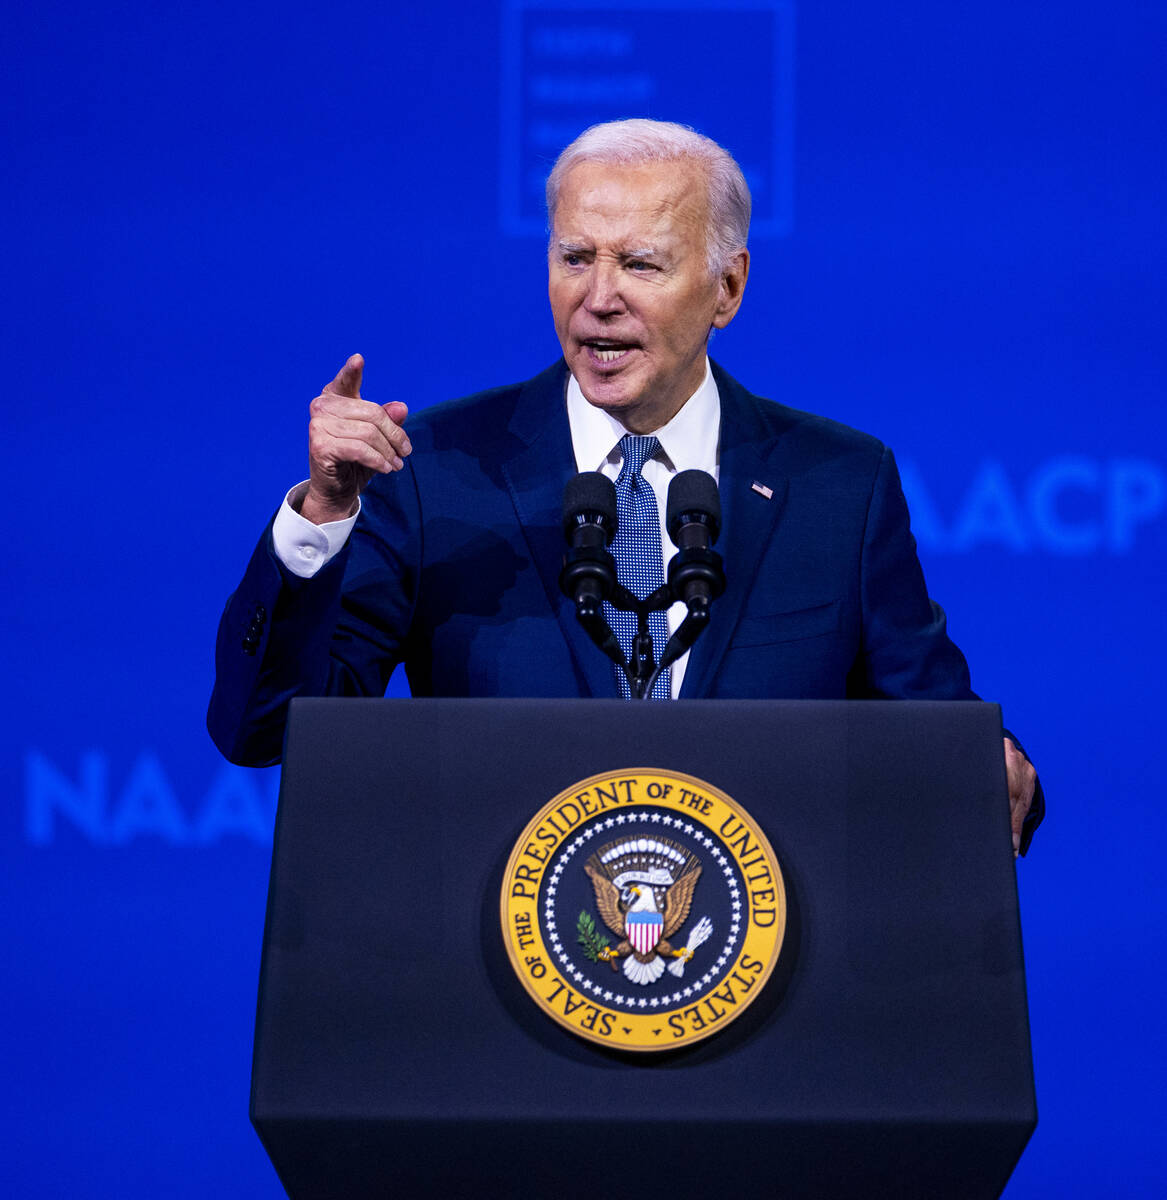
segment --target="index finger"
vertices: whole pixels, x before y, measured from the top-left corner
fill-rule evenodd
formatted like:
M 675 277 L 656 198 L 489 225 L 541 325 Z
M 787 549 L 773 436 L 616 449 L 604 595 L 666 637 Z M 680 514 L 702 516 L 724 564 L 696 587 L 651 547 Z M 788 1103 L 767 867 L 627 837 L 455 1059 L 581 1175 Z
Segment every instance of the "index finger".
M 344 365 L 333 379 L 324 387 L 323 392 L 359 399 L 364 365 L 363 356 L 358 353 L 349 357 Z

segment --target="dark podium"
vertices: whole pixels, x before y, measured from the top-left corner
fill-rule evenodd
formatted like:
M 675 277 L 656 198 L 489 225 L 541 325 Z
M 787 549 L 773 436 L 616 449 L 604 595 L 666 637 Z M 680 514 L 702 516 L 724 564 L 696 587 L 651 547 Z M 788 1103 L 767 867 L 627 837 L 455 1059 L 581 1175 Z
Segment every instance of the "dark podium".
M 998 707 L 979 703 L 299 700 L 292 705 L 273 859 L 254 1050 L 251 1117 L 284 1185 L 293 1197 L 737 1197 L 987 1197 L 999 1195 L 1037 1123 L 1019 922 Z M 757 1001 L 722 1033 L 678 1052 L 634 1055 L 583 1042 L 537 1009 L 510 968 L 500 930 L 499 895 L 508 854 L 529 819 L 558 792 L 597 772 L 662 767 L 702 778 L 740 802 L 767 835 L 785 874 L 789 920 L 778 966 Z

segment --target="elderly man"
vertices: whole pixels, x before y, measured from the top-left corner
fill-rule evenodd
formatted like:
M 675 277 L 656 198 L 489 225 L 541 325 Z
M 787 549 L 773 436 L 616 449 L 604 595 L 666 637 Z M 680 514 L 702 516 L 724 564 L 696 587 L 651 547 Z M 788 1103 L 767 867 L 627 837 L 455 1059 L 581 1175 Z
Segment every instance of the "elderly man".
M 260 543 L 221 623 L 208 728 L 228 759 L 258 766 L 279 760 L 287 703 L 295 695 L 381 695 L 396 664 L 403 661 L 415 696 L 617 696 L 619 674 L 587 639 L 557 581 L 562 556 L 561 501 L 564 483 L 575 471 L 600 470 L 617 481 L 623 528 L 627 506 L 662 553 L 645 578 L 658 578 L 669 549 L 659 520 L 671 475 L 691 467 L 711 473 L 721 488 L 727 585 L 705 637 L 661 679 L 654 697 L 974 699 L 964 658 L 946 635 L 943 613 L 927 596 L 892 455 L 879 442 L 852 429 L 755 397 L 706 358 L 710 330 L 727 327 L 740 307 L 748 274 L 749 191 L 735 161 L 714 142 L 678 125 L 635 119 L 592 127 L 563 152 L 548 179 L 550 303 L 564 359 L 529 381 L 427 409 L 405 427 L 406 405 L 361 399 L 362 358 L 354 354 L 311 405 L 308 481 L 293 489 Z M 1005 742 L 1015 849 L 1024 850 L 1041 814 L 1031 765 L 1008 737 Z M 659 654 L 663 622 L 652 631 Z

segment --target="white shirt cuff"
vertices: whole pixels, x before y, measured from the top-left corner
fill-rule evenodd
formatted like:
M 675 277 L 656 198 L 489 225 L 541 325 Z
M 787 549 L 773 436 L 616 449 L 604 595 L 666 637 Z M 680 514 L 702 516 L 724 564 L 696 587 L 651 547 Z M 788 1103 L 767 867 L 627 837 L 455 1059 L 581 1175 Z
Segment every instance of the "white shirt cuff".
M 345 545 L 360 512 L 360 501 L 356 513 L 346 519 L 317 525 L 303 517 L 297 510 L 307 492 L 308 480 L 290 489 L 274 520 L 272 531 L 273 545 L 278 558 L 291 573 L 302 578 L 311 578 L 336 556 Z

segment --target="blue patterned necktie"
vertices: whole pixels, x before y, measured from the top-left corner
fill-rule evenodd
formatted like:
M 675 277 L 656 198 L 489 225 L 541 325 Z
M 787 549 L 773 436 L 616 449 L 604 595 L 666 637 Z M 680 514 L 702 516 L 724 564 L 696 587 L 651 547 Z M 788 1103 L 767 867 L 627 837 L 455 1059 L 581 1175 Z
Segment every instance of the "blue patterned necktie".
M 617 565 L 619 581 L 641 600 L 665 582 L 659 513 L 655 493 L 641 475 L 643 464 L 658 453 L 660 445 L 656 437 L 627 434 L 619 441 L 624 463 L 615 483 L 619 524 L 610 548 Z M 606 614 L 626 656 L 630 661 L 638 619 L 634 613 L 616 611 L 610 604 L 605 604 Z M 648 623 L 653 645 L 654 657 L 658 663 L 668 638 L 667 618 L 662 611 L 649 615 Z M 655 681 L 650 699 L 671 699 L 671 670 L 665 669 Z M 620 695 L 630 699 L 631 690 L 624 672 L 616 666 L 615 673 Z

